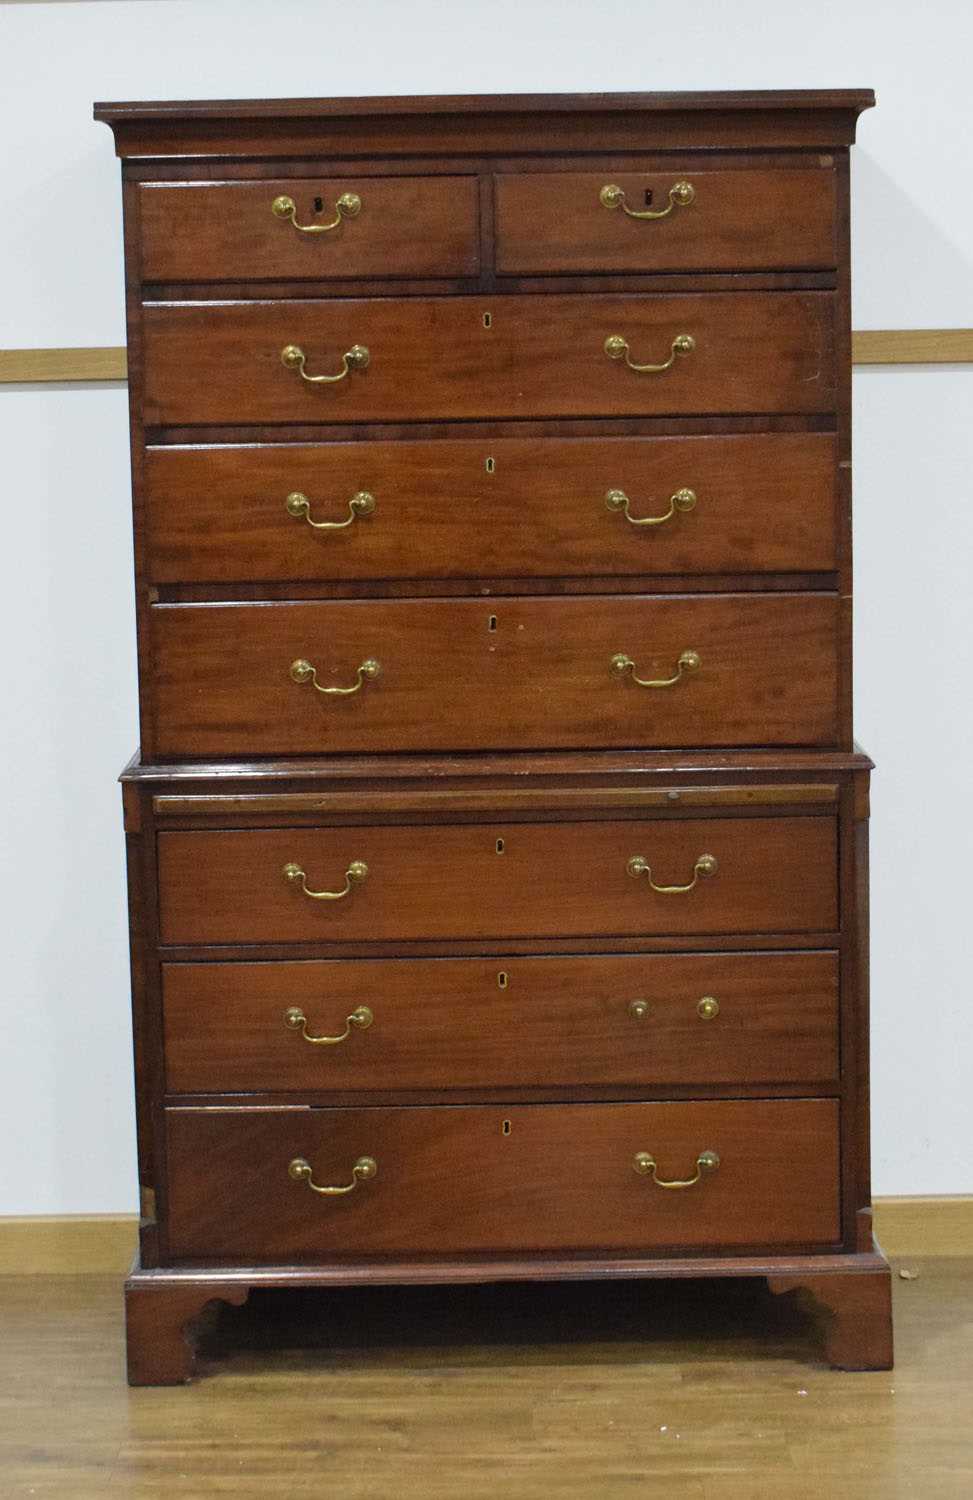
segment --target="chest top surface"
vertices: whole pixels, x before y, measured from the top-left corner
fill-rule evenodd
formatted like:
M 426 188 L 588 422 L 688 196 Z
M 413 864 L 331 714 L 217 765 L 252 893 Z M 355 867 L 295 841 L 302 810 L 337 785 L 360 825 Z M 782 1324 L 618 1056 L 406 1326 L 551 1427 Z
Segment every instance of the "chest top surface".
M 876 102 L 870 89 L 475 95 L 217 101 L 137 101 L 96 103 L 94 117 L 112 126 L 120 157 L 272 155 L 293 150 L 344 149 L 348 151 L 508 152 L 565 149 L 683 148 L 704 144 L 738 148 L 825 147 L 852 143 L 858 115 Z

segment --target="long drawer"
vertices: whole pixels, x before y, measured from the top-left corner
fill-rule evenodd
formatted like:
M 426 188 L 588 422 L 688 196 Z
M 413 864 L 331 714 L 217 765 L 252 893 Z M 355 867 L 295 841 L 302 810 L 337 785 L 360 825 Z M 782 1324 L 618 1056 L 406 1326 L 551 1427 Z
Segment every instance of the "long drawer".
M 144 480 L 147 510 L 148 576 L 156 582 L 648 575 L 831 570 L 835 567 L 835 443 L 826 433 L 764 433 L 733 436 L 453 439 L 224 446 L 155 446 L 145 453 Z
M 668 746 L 833 745 L 837 737 L 838 601 L 832 593 L 677 596 L 591 596 L 566 598 L 428 599 L 161 605 L 152 606 L 154 753 L 167 756 L 387 751 Z
M 754 818 L 596 820 L 584 822 L 315 827 L 162 832 L 158 839 L 161 938 L 166 944 L 416 940 L 616 935 L 827 932 L 837 928 L 836 821 L 831 815 Z M 315 899 L 313 892 L 340 893 L 337 899 Z
M 822 292 L 734 292 L 697 294 L 541 295 L 388 299 L 344 299 L 219 303 L 147 304 L 143 310 L 144 414 L 147 425 L 368 422 L 402 420 L 673 414 L 826 413 L 834 407 L 833 294 Z M 634 370 L 629 363 L 666 368 Z
M 442 1255 L 460 1251 L 631 1250 L 832 1244 L 839 1238 L 838 1105 L 830 1100 L 762 1100 L 615 1104 L 346 1109 L 167 1110 L 168 1246 L 173 1257 L 291 1261 L 369 1254 Z M 310 1184 L 352 1189 L 340 1194 L 316 1194 Z M 692 1184 L 665 1191 L 659 1181 Z
M 553 273 L 603 271 L 746 270 L 825 267 L 836 265 L 834 168 L 831 164 L 781 169 L 712 170 L 716 158 L 675 157 L 664 171 L 633 171 L 630 166 L 594 172 L 502 173 L 496 176 L 496 264 L 500 273 Z
M 275 1091 L 455 1089 L 625 1084 L 634 1086 L 829 1083 L 838 1076 L 837 955 L 832 952 L 381 960 L 232 963 L 167 963 L 163 965 L 166 1087 L 170 1094 Z
M 358 177 L 345 175 L 252 181 L 143 183 L 138 190 L 142 278 L 149 281 L 320 280 L 336 277 L 470 275 L 480 266 L 477 180 L 471 176 L 395 177 Z

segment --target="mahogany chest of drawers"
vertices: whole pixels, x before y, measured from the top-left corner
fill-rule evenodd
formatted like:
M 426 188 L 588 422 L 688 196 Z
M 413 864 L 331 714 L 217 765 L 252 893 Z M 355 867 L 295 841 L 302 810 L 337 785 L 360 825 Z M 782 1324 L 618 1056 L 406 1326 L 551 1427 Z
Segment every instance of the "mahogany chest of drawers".
M 889 1268 L 872 1240 L 868 1157 L 867 832 L 869 760 L 852 744 L 848 151 L 868 91 L 98 105 L 123 161 L 142 750 L 122 777 L 129 855 L 141 1217 L 141 1255 L 126 1286 L 132 1382 L 173 1383 L 193 1369 L 187 1326 L 209 1300 L 242 1301 L 251 1287 L 546 1278 L 764 1276 L 775 1291 L 807 1288 L 827 1310 L 827 1356 L 846 1369 L 889 1365 Z

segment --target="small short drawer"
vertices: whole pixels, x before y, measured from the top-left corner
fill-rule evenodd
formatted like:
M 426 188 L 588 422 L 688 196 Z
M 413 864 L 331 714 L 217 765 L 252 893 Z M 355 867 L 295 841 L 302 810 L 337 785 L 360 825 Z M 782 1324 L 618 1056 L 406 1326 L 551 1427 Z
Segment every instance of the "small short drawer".
M 835 176 L 832 164 L 788 169 L 717 169 L 678 157 L 663 171 L 606 170 L 596 174 L 575 172 L 500 174 L 496 181 L 496 260 L 499 273 L 702 271 L 745 271 L 830 268 L 836 264 L 835 211 Z
M 158 839 L 161 937 L 164 944 L 220 944 L 558 937 L 830 932 L 837 926 L 836 819 L 816 815 L 752 818 L 671 818 L 515 823 L 273 828 L 163 832 Z M 312 893 L 339 893 L 333 900 Z
M 836 1101 L 804 1099 L 613 1104 L 343 1109 L 169 1109 L 167 1113 L 168 1248 L 173 1258 L 285 1261 L 368 1255 L 577 1250 L 631 1251 L 833 1245 L 839 1238 L 838 1107 Z M 321 1195 L 311 1186 L 348 1190 Z
M 834 296 L 829 291 L 673 293 L 301 299 L 222 303 L 147 303 L 143 309 L 144 411 L 146 425 L 221 425 L 619 416 L 821 413 L 835 409 Z
M 469 276 L 478 272 L 479 238 L 476 179 L 462 176 L 394 177 L 347 176 L 290 178 L 278 180 L 143 184 L 138 190 L 142 280 L 153 282 L 203 282 L 381 277 Z
M 154 754 L 171 756 L 551 748 L 788 745 L 834 745 L 837 737 L 838 604 L 834 593 L 748 595 L 528 597 L 158 605 L 152 607 Z
M 342 443 L 149 447 L 144 463 L 150 578 L 153 582 L 556 577 L 822 571 L 835 568 L 835 442 L 831 433 L 778 433 L 653 437 L 441 439 Z
M 616 1086 L 832 1084 L 838 1074 L 837 955 L 833 952 L 369 960 L 237 963 L 167 963 L 163 965 L 166 1083 L 168 1093 L 209 1093 L 448 1090 L 612 1085 Z

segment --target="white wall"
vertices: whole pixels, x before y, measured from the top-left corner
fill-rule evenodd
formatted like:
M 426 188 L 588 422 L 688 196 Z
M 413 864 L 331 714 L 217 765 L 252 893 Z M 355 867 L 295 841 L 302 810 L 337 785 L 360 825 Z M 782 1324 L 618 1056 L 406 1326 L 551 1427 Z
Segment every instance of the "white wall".
M 91 100 L 478 91 L 875 86 L 880 108 L 864 116 L 855 161 L 855 323 L 858 328 L 973 325 L 967 73 L 973 37 L 969 0 L 862 0 L 767 6 L 764 0 L 701 0 L 689 7 L 653 0 L 492 0 L 488 3 L 381 0 L 76 0 L 63 4 L 14 3 L 0 4 L 1 284 L 13 289 L 0 314 L 3 347 L 103 345 L 123 342 L 119 184 L 109 131 L 90 122 Z M 4 824 L 0 889 L 7 988 L 0 1088 L 8 1123 L 0 1143 L 0 1214 L 134 1209 L 122 836 L 115 774 L 136 743 L 125 398 L 119 387 L 0 389 L 6 567 L 2 592 Z M 874 796 L 873 924 L 875 1190 L 881 1194 L 973 1191 L 968 989 L 971 966 L 964 779 L 971 734 L 969 578 L 973 525 L 969 369 L 862 371 L 856 376 L 857 732 L 879 763 Z

